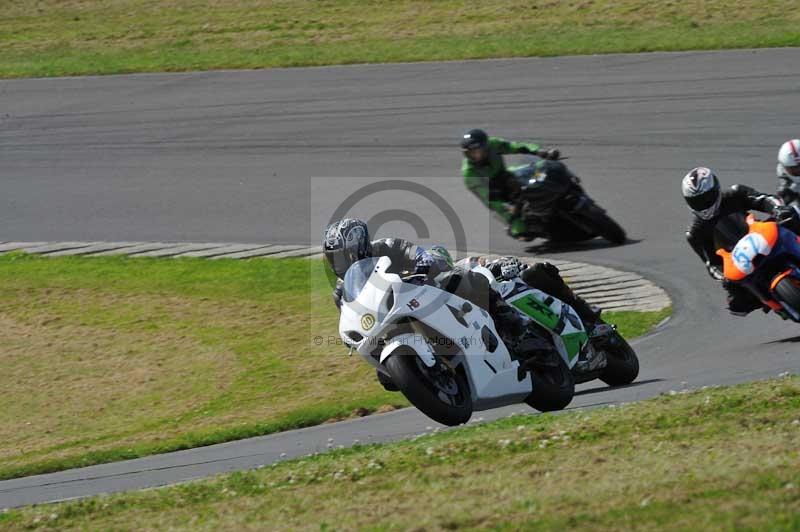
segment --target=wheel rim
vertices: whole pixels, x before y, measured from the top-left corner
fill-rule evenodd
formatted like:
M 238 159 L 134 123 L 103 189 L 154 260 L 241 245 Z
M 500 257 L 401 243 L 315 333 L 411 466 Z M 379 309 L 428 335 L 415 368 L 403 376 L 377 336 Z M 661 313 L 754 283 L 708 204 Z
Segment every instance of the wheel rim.
M 456 407 L 463 406 L 465 399 L 458 381 L 452 371 L 448 369 L 435 371 L 428 367 L 417 357 L 416 361 L 419 371 L 423 374 L 425 386 L 442 402 L 451 406 Z

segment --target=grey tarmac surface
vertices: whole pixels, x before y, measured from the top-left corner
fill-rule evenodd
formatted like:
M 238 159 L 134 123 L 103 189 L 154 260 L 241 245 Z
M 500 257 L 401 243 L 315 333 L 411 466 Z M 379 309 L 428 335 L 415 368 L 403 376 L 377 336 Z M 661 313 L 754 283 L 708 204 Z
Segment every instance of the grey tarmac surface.
M 715 168 L 726 185 L 742 182 L 773 191 L 775 158 L 780 142 L 799 135 L 795 110 L 800 83 L 800 48 L 752 51 L 675 53 L 209 73 L 0 81 L 0 161 L 0 242 L 107 241 L 273 242 L 287 244 L 317 241 L 322 223 L 348 193 L 379 177 L 413 178 L 443 196 L 464 223 L 471 248 L 526 255 L 526 245 L 509 240 L 456 178 L 460 154 L 454 146 L 462 130 L 479 125 L 505 137 L 538 140 L 560 147 L 592 196 L 628 230 L 633 243 L 617 248 L 596 244 L 546 255 L 638 272 L 664 287 L 673 298 L 674 317 L 655 333 L 635 343 L 643 365 L 638 384 L 613 390 L 594 382 L 583 385 L 571 408 L 643 399 L 669 390 L 746 381 L 800 370 L 800 327 L 760 313 L 744 319 L 726 315 L 722 290 L 708 276 L 683 239 L 687 213 L 680 197 L 679 180 L 690 167 L 701 163 Z M 435 425 L 411 409 L 360 420 L 127 462 L 0 483 L 0 507 L 164 484 L 297 456 L 332 446 L 409 437 Z M 408 209 L 430 223 L 432 236 L 451 246 L 456 235 L 428 194 L 373 194 L 357 207 L 368 213 L 386 205 Z M 415 236 L 408 224 L 389 221 L 379 232 Z M 507 410 L 475 414 L 485 419 L 508 414 Z

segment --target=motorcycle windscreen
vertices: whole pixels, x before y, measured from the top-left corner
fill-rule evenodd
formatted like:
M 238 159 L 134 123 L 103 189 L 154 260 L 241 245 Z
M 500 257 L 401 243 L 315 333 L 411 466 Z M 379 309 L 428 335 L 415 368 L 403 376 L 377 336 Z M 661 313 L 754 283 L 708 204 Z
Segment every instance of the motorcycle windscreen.
M 737 212 L 719 218 L 714 227 L 713 233 L 714 249 L 722 249 L 731 251 L 741 239 L 747 235 L 750 229 L 744 215 Z
M 379 261 L 378 257 L 364 259 L 359 261 L 350 266 L 345 275 L 343 282 L 343 300 L 348 303 L 355 301 L 364 288 L 367 284 L 374 271 Z
M 544 211 L 554 207 L 555 203 L 568 192 L 573 182 L 571 173 L 564 164 L 556 161 L 541 161 L 536 165 L 535 172 L 526 185 L 523 192 L 524 198 L 530 202 L 533 207 Z

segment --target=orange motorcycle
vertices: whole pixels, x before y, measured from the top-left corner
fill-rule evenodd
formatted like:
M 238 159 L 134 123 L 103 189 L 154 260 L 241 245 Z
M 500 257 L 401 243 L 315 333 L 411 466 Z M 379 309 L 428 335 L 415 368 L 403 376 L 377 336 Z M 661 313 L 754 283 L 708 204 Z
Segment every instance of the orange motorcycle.
M 747 217 L 748 232 L 736 244 L 731 251 L 720 248 L 716 253 L 723 258 L 723 276 L 730 282 L 740 284 L 755 294 L 767 306 L 783 318 L 800 322 L 800 237 L 773 220 L 757 221 L 752 214 Z

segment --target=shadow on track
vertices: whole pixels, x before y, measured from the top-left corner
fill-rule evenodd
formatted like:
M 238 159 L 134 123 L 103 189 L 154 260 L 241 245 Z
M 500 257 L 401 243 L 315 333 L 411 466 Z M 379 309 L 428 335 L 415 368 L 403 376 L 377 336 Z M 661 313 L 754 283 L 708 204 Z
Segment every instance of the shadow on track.
M 593 403 L 577 405 L 573 406 L 569 406 L 565 408 L 559 412 L 572 411 L 576 411 L 608 405 L 615 404 L 615 401 L 599 401 Z M 534 415 L 540 415 L 542 412 L 534 411 Z M 550 412 L 551 414 L 556 412 Z M 578 395 L 577 393 L 574 395 Z
M 594 238 L 596 239 L 577 242 L 558 242 L 546 241 L 529 246 L 524 249 L 526 253 L 536 254 L 581 251 L 587 251 L 610 248 L 632 245 L 642 242 L 642 239 L 629 239 L 623 244 L 615 244 L 601 238 Z
M 764 345 L 776 344 L 785 343 L 800 343 L 800 336 L 796 336 L 792 337 L 789 337 L 781 339 L 770 341 L 765 343 Z
M 660 382 L 664 381 L 664 379 L 656 378 L 654 379 L 650 379 L 638 381 L 632 383 L 627 385 L 617 386 L 604 386 L 592 388 L 575 392 L 575 396 L 592 394 L 621 389 L 625 389 L 653 383 Z

